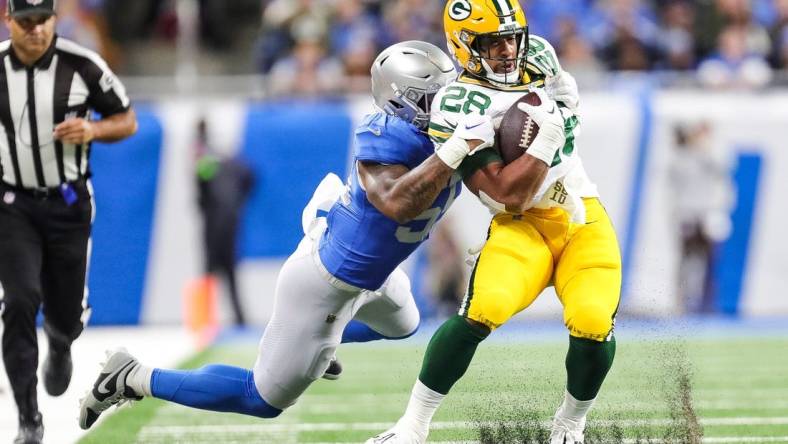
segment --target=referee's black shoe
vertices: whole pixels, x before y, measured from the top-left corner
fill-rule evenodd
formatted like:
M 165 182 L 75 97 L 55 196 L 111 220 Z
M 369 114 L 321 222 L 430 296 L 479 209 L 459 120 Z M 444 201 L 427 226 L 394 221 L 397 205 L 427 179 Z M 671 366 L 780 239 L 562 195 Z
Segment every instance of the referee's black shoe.
M 41 444 L 42 442 L 44 430 L 41 413 L 37 412 L 32 417 L 26 418 L 20 415 L 19 431 L 17 436 L 13 442 L 15 444 Z
M 48 394 L 52 396 L 60 396 L 67 390 L 72 376 L 73 366 L 70 349 L 70 345 L 60 343 L 50 337 L 48 353 L 43 367 L 44 381 L 45 388 Z

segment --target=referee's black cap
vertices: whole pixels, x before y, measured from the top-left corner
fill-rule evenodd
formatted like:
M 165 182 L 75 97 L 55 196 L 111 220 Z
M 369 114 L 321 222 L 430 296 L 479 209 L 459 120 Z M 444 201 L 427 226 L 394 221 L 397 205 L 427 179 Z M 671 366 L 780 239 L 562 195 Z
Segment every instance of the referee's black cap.
M 23 18 L 29 16 L 38 14 L 43 15 L 55 15 L 55 0 L 8 0 L 8 15 L 13 18 Z

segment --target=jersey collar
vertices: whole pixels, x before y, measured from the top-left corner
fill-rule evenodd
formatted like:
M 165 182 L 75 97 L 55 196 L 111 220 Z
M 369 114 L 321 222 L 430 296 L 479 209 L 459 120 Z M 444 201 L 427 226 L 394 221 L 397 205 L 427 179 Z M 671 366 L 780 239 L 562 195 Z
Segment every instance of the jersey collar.
M 533 86 L 542 86 L 544 82 L 543 80 L 530 81 L 530 75 L 528 78 L 529 81 L 520 85 L 515 85 L 501 86 L 484 79 L 471 74 L 466 71 L 463 71 L 458 78 L 457 81 L 464 83 L 476 85 L 505 92 L 522 92 L 530 90 Z

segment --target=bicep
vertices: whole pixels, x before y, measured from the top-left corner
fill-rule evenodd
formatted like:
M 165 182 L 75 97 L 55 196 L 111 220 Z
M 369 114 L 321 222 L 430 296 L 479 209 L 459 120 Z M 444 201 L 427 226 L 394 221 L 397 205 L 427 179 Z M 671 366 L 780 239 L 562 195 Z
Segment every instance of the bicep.
M 502 161 L 494 161 L 478 168 L 470 174 L 464 176 L 463 180 L 467 188 L 478 197 L 480 189 L 484 191 L 488 194 L 495 194 L 494 191 L 498 182 L 498 176 L 504 165 Z
M 386 196 L 395 185 L 397 180 L 410 170 L 405 166 L 400 164 L 390 165 L 367 161 L 357 161 L 357 167 L 360 181 L 365 190 L 370 201 L 382 201 L 386 200 Z

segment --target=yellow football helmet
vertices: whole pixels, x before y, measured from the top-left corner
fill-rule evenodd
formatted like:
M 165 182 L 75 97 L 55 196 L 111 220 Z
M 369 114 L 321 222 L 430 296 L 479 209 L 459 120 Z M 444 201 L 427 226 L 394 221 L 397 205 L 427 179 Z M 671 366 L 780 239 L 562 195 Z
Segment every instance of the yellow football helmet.
M 444 27 L 449 51 L 467 73 L 502 86 L 522 84 L 525 73 L 526 59 L 529 41 L 527 20 L 518 0 L 448 0 L 444 12 Z M 517 45 L 513 57 L 496 57 L 490 53 L 490 47 L 502 39 L 513 40 Z M 497 73 L 488 62 L 492 62 L 499 67 Z M 500 68 L 502 63 L 508 64 L 509 68 Z

